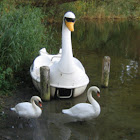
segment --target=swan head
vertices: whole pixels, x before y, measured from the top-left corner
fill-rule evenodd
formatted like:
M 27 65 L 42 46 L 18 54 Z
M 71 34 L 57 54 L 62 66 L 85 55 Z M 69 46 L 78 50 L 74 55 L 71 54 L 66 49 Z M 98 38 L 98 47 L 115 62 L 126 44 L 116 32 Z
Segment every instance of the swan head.
M 42 101 L 40 97 L 38 96 L 32 96 L 31 100 L 31 104 L 34 100 L 35 101 L 40 105 L 38 106 L 42 107 Z
M 93 86 L 89 88 L 88 91 L 89 92 L 93 91 L 98 95 L 96 96 L 100 97 L 100 89 L 98 87 L 94 86 Z
M 70 11 L 68 12 L 66 12 L 64 16 L 64 19 L 63 19 L 66 26 L 70 31 L 74 31 L 74 27 L 75 19 L 76 18 L 74 13 Z

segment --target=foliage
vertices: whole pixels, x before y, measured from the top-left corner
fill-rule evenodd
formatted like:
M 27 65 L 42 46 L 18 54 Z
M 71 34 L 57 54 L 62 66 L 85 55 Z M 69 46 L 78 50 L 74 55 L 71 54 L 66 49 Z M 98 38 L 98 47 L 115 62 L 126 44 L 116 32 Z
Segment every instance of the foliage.
M 14 88 L 12 83 L 13 77 L 13 73 L 12 69 L 8 67 L 6 70 L 3 70 L 1 66 L 0 69 L 0 74 L 1 72 L 0 77 L 0 89 L 4 89 L 5 90 L 9 89 Z
M 59 23 L 62 19 L 64 15 L 64 13 L 68 12 L 66 11 L 71 11 L 75 13 L 76 17 L 78 17 L 78 20 L 82 15 L 83 17 L 82 13 L 83 15 L 86 10 L 86 8 L 87 4 L 83 1 L 84 2 L 78 1 L 74 2 L 65 3 L 60 5 L 58 5 L 54 6 L 56 7 L 49 7 L 45 9 L 47 11 L 45 11 L 47 14 L 48 19 L 52 19 L 52 17 L 54 21 L 59 21 Z
M 18 6 L 13 2 L 5 0 L 0 5 L 0 14 L 1 12 L 0 21 L 0 57 L 1 71 L 3 75 L 2 75 L 0 80 L 1 84 L 0 83 L 1 88 L 6 88 L 6 90 L 9 86 L 10 82 L 8 84 L 8 82 L 10 78 L 14 80 L 14 83 L 18 78 L 18 76 L 24 78 L 21 80 L 26 80 L 29 76 L 28 74 L 29 68 L 32 63 L 34 58 L 38 55 L 38 51 L 42 48 L 48 46 L 46 45 L 50 45 L 52 38 L 51 29 L 44 26 L 42 22 L 44 17 L 44 15 L 41 10 L 40 8 L 34 8 L 30 6 Z M 8 77 L 9 75 L 9 79 L 5 78 L 5 76 Z M 11 73 L 9 73 L 9 68 L 11 71 Z M 12 75 L 10 74 L 13 73 Z
M 0 55 L 1 53 L 0 59 L 1 63 L 4 63 L 6 68 L 8 66 L 13 68 L 13 70 L 18 70 L 20 67 L 22 65 L 33 57 L 42 44 L 44 44 L 45 39 L 44 32 L 44 28 L 41 24 L 41 19 L 40 21 L 41 15 L 41 13 L 39 9 L 32 9 L 29 7 L 25 7 L 23 8 L 21 7 L 17 10 L 9 11 L 4 13 L 4 11 L 0 19 L 1 24 L 0 25 L 0 36 L 1 34 L 0 43 Z
M 99 19 L 104 18 L 114 19 L 126 18 L 140 18 L 140 4 L 139 0 L 102 0 L 77 0 L 77 1 L 69 3 L 65 3 L 61 5 L 57 5 L 57 9 L 56 7 L 53 7 L 47 8 L 47 14 L 51 16 L 48 17 L 52 17 L 52 16 L 57 20 L 61 18 L 59 17 L 63 17 L 64 13 L 68 11 L 73 11 L 79 19 L 80 18 L 86 18 L 90 19 L 97 18 Z M 59 15 L 57 14 L 58 12 L 59 14 Z

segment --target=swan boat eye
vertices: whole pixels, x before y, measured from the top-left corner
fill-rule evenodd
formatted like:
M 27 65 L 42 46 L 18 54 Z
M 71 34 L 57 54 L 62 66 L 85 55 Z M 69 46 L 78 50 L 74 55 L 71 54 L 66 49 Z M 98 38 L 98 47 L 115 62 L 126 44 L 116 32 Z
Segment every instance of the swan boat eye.
M 75 18 L 69 18 L 65 17 L 65 20 L 68 22 L 75 22 Z

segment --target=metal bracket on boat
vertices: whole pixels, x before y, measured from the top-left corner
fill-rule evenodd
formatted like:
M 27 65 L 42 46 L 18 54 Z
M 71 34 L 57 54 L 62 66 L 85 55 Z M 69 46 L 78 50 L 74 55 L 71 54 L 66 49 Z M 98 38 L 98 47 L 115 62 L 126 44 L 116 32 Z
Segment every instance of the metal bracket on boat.
M 67 99 L 73 97 L 73 95 L 74 89 L 63 89 L 59 88 L 61 89 L 57 88 L 56 89 L 56 96 L 59 98 L 63 99 Z M 71 90 L 69 91 L 70 93 L 69 95 L 65 94 L 67 95 L 61 95 L 60 91 L 62 90 Z M 66 92 L 68 91 L 64 91 Z
M 63 96 L 59 95 L 58 91 L 57 93 L 57 97 L 60 98 L 64 99 L 69 98 L 70 98 L 74 95 L 72 93 L 68 96 Z

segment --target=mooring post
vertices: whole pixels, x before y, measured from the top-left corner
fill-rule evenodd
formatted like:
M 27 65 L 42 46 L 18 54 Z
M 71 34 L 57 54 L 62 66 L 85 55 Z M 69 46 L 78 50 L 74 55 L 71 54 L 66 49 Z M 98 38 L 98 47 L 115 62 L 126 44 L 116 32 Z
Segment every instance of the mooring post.
M 109 56 L 104 56 L 102 66 L 102 75 L 101 82 L 101 86 L 106 88 L 107 87 L 108 87 L 109 80 L 110 66 L 110 60 L 111 60 Z
M 46 101 L 50 100 L 50 68 L 46 66 L 42 66 L 41 68 L 40 66 L 40 80 L 41 94 L 41 98 L 44 100 L 48 100 Z

